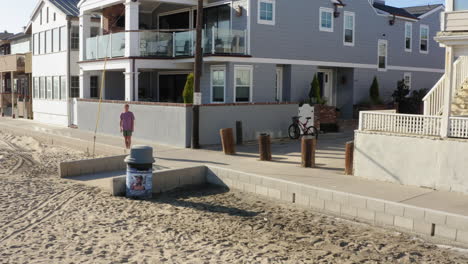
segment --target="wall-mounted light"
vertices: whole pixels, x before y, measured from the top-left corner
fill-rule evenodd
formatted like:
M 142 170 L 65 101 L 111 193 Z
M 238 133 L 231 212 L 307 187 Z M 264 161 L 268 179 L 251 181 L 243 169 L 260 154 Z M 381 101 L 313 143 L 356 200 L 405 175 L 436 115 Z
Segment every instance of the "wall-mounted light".
M 243 14 L 243 7 L 240 5 L 236 7 L 235 12 L 236 10 L 236 15 L 237 17 L 241 17 Z
M 338 6 L 336 3 L 334 6 L 334 13 L 333 13 L 335 18 L 338 18 L 340 16 L 340 12 L 338 10 Z
M 389 25 L 392 26 L 394 25 L 396 20 L 396 16 L 394 14 L 392 18 L 392 19 L 389 20 Z

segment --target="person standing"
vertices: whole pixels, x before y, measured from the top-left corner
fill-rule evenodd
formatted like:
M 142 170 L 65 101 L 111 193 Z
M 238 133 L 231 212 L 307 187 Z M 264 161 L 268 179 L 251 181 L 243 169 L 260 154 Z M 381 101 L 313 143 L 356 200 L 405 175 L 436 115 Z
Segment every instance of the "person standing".
M 129 110 L 129 105 L 125 104 L 124 108 L 124 112 L 120 114 L 120 130 L 124 137 L 126 148 L 129 149 L 131 148 L 131 139 L 134 128 L 135 119 L 134 114 L 130 111 Z

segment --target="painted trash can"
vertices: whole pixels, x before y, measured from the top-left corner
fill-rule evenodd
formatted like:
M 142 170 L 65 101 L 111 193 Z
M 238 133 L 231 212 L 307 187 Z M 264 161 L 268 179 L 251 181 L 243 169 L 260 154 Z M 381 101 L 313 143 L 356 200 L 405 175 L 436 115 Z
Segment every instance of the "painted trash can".
M 153 155 L 153 151 L 152 147 L 146 146 L 135 146 L 131 148 L 130 153 L 125 159 L 127 165 L 126 188 L 126 196 L 134 198 L 151 198 L 152 194 L 152 183 L 153 169 L 152 171 L 154 160 Z

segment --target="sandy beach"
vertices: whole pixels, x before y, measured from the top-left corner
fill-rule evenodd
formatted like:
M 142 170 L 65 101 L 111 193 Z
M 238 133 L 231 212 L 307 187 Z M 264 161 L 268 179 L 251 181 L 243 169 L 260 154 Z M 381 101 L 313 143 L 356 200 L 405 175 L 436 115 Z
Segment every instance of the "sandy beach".
M 0 263 L 468 263 L 468 251 L 437 246 L 410 235 L 334 218 L 279 202 L 265 200 L 254 195 L 212 187 L 196 190 L 179 190 L 164 194 L 147 201 L 132 200 L 121 197 L 113 197 L 97 189 L 73 183 L 58 177 L 57 162 L 84 158 L 86 154 L 66 148 L 45 145 L 27 137 L 19 137 L 0 133 Z

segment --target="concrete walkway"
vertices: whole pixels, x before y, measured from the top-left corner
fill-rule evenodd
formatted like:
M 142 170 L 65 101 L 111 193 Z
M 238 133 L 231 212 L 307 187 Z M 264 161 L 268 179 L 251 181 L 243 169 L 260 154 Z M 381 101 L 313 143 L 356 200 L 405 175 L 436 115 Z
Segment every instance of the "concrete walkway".
M 343 175 L 344 165 L 344 148 L 345 142 L 353 138 L 353 133 L 323 134 L 319 139 L 317 155 L 317 163 L 320 168 L 312 169 L 300 168 L 300 143 L 296 141 L 283 140 L 274 142 L 272 149 L 274 161 L 270 162 L 260 162 L 257 157 L 257 145 L 248 143 L 238 148 L 238 154 L 234 156 L 226 156 L 221 153 L 218 146 L 211 146 L 201 150 L 194 150 L 151 144 L 153 143 L 137 140 L 133 144 L 145 144 L 153 146 L 158 166 L 162 168 L 180 168 L 199 165 L 214 166 L 273 178 L 310 186 L 382 200 L 399 203 L 468 217 L 468 195 L 401 185 L 390 183 L 374 181 Z M 64 144 L 70 146 L 69 142 L 76 140 L 89 145 L 93 138 L 92 132 L 41 124 L 34 121 L 8 118 L 0 118 L 0 130 L 5 132 L 43 138 L 48 136 L 50 140 L 56 140 L 55 144 Z M 123 154 L 125 151 L 123 147 L 123 138 L 105 135 L 97 135 L 97 149 L 104 153 Z

